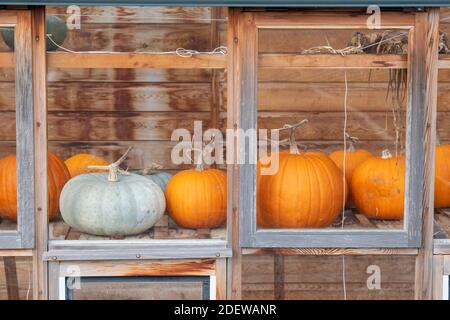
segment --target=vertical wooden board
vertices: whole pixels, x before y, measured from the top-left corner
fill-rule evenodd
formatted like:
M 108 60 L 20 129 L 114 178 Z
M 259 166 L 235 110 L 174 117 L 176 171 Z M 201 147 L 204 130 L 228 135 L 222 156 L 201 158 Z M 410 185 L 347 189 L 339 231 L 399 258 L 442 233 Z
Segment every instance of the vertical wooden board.
M 409 138 L 412 143 L 410 149 L 410 156 L 415 154 L 417 163 L 411 162 L 411 183 L 413 178 L 418 179 L 417 183 L 412 183 L 408 186 L 415 189 L 409 192 L 409 199 L 416 199 L 418 208 L 414 208 L 413 221 L 406 221 L 410 225 L 409 230 L 414 244 L 421 240 L 421 246 L 416 263 L 416 274 L 415 295 L 416 299 L 432 299 L 433 232 L 434 216 L 434 163 L 435 159 L 437 92 L 438 70 L 437 66 L 439 35 L 439 8 L 423 13 L 418 13 L 416 17 L 415 36 L 412 44 L 411 73 L 414 78 L 410 84 L 414 103 L 411 107 L 411 116 L 416 118 L 411 119 L 410 129 L 415 131 L 410 134 Z M 409 204 L 404 208 L 409 209 Z
M 31 257 L 10 256 L 8 257 L 0 258 L 0 300 L 5 300 L 12 299 L 11 295 L 8 296 L 8 283 L 11 290 L 15 291 L 14 295 L 19 295 L 14 298 L 22 300 L 32 299 L 32 261 Z M 11 267 L 14 260 L 15 272 L 11 272 Z
M 46 42 L 45 19 L 45 6 L 40 6 L 32 9 L 33 56 L 33 85 L 34 115 L 35 150 L 34 154 L 35 172 L 35 193 L 36 208 L 35 212 L 36 220 L 36 246 L 33 259 L 33 264 L 34 274 L 33 278 L 34 284 L 34 298 L 39 300 L 48 299 L 48 274 L 47 263 L 43 258 L 43 252 L 47 251 L 48 231 L 48 198 L 47 181 L 48 177 L 47 168 L 47 82 L 46 74 L 47 72 L 46 59 Z
M 227 259 L 223 258 L 219 259 L 217 259 L 215 263 L 216 267 L 216 299 L 219 300 L 227 300 Z
M 19 285 L 17 276 L 16 263 L 15 257 L 3 257 L 3 261 L 6 281 L 7 291 L 7 295 L 9 300 L 19 300 Z
M 34 195 L 34 173 L 35 169 L 34 160 L 34 139 L 33 98 L 32 68 L 33 68 L 32 54 L 31 11 L 21 11 L 17 13 L 17 25 L 15 29 L 16 76 L 16 137 L 17 145 L 16 149 L 17 163 L 18 221 L 19 231 L 21 235 L 22 247 L 31 249 L 34 245 L 34 214 L 35 210 Z
M 242 134 L 244 132 L 251 132 L 257 128 L 257 33 L 257 29 L 255 23 L 255 13 L 247 12 L 242 12 L 239 17 L 239 31 L 238 29 L 240 75 L 238 84 L 241 86 L 239 106 L 239 129 L 242 129 L 239 136 L 238 143 L 238 154 L 240 166 L 239 173 L 239 186 L 240 238 L 241 246 L 252 246 L 252 236 L 256 231 L 255 215 L 256 203 L 256 162 L 257 158 L 256 149 L 256 142 Z
M 284 300 L 285 298 L 285 260 L 283 255 L 275 255 L 274 258 L 274 279 L 275 277 L 274 290 L 275 300 Z
M 233 140 L 233 159 L 232 164 L 228 163 L 227 177 L 228 185 L 227 190 L 228 194 L 227 207 L 227 238 L 232 250 L 232 259 L 228 259 L 227 277 L 228 281 L 227 292 L 227 298 L 237 300 L 241 299 L 241 260 L 242 258 L 240 244 L 240 227 L 239 204 L 239 167 L 236 162 L 237 156 L 237 144 L 235 138 Z M 239 9 L 228 8 L 228 17 L 229 23 L 227 37 L 229 46 L 228 51 L 227 84 L 228 84 L 227 97 L 227 129 L 235 129 L 239 128 L 239 107 L 240 81 L 239 77 L 240 71 L 240 66 L 238 62 L 239 52 L 238 25 Z
M 435 300 L 441 300 L 442 298 L 443 290 L 443 286 L 444 264 L 444 260 L 445 256 L 441 255 L 434 255 L 433 258 L 433 268 L 432 273 L 433 279 L 432 284 L 433 282 L 432 293 L 432 299 Z

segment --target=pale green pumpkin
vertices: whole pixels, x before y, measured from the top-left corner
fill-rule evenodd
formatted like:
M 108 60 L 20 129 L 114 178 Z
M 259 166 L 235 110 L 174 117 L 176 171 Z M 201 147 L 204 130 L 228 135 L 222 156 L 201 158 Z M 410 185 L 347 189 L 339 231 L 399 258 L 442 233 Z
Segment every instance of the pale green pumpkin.
M 162 166 L 159 165 L 155 163 L 153 163 L 145 168 L 144 170 L 136 172 L 138 174 L 142 175 L 147 178 L 153 181 L 164 191 L 165 191 L 167 185 L 172 176 L 170 173 L 162 171 L 156 171 L 162 169 Z
M 65 222 L 76 230 L 96 235 L 109 236 L 120 236 L 137 234 L 145 231 L 152 227 L 163 215 L 165 211 L 165 197 L 160 187 L 151 180 L 135 174 L 121 175 L 119 181 L 115 182 L 108 181 L 108 173 L 90 173 L 77 176 L 69 181 L 63 189 L 60 199 L 61 214 Z
M 125 155 L 116 162 L 108 166 L 90 166 L 94 169 L 107 169 L 110 173 L 91 173 L 79 175 L 70 180 L 63 188 L 60 198 L 60 211 L 65 222 L 76 230 L 91 234 L 105 236 L 121 236 L 138 234 L 151 228 L 164 215 L 166 204 L 164 194 L 160 187 L 155 182 L 142 176 L 122 171 L 119 166 L 128 153 L 130 148 Z

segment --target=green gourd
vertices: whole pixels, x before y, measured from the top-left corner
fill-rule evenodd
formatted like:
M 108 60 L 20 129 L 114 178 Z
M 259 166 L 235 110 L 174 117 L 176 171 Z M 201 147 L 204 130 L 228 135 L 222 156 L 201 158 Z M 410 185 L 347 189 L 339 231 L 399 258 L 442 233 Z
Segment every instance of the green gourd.
M 55 16 L 46 16 L 46 32 L 51 38 L 55 43 L 52 42 L 47 35 L 46 43 L 46 47 L 47 51 L 55 51 L 59 48 L 57 45 L 61 46 L 66 38 L 68 29 L 66 23 L 61 19 Z M 0 32 L 4 41 L 10 49 L 14 50 L 14 28 L 0 28 Z

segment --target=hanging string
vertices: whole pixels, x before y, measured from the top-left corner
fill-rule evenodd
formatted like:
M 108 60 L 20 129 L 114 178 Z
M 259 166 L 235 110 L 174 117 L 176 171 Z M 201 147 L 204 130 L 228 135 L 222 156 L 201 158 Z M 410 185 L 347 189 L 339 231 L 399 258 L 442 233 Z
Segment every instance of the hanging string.
M 348 89 L 347 70 L 344 70 L 344 82 L 345 86 L 344 101 L 344 122 L 343 139 L 344 143 L 343 164 L 343 187 L 344 185 L 342 212 L 341 229 L 344 229 L 345 219 L 346 190 L 347 183 L 346 182 L 346 167 L 347 145 L 347 132 L 348 114 L 347 109 L 348 93 Z M 347 300 L 346 279 L 346 273 L 345 254 L 342 254 L 342 274 L 343 288 L 344 300 Z
M 152 54 L 164 55 L 169 54 L 174 54 L 181 57 L 185 58 L 189 58 L 195 55 L 207 54 L 210 55 L 228 55 L 228 48 L 225 46 L 220 46 L 215 48 L 211 51 L 200 51 L 191 49 L 179 48 L 173 51 L 145 51 L 145 53 Z M 114 53 L 116 52 L 102 51 L 77 51 L 71 50 L 60 45 L 54 41 L 51 34 L 46 34 L 47 38 L 56 46 L 62 50 L 71 53 Z

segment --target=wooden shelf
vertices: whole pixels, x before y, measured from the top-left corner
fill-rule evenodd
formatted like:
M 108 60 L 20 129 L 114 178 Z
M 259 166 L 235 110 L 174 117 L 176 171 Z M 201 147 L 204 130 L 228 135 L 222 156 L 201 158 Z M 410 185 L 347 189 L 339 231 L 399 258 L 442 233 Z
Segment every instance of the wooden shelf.
M 450 54 L 440 54 L 439 57 L 438 64 L 438 68 L 441 69 L 450 69 Z
M 78 53 L 56 52 L 47 52 L 48 67 L 51 68 L 96 69 L 103 68 L 122 69 L 147 68 L 176 69 L 225 69 L 227 64 L 227 55 L 222 55 L 198 54 L 191 57 L 182 57 L 175 54 L 130 53 Z M 14 52 L 0 52 L 0 68 L 13 68 L 15 63 Z
M 47 52 L 49 68 L 152 68 L 175 69 L 222 69 L 226 68 L 227 62 L 227 55 L 222 55 L 199 54 L 189 57 L 182 57 L 175 54 L 130 53 L 76 53 L 54 52 Z
M 258 58 L 258 67 L 263 68 L 288 69 L 308 69 L 312 68 L 325 69 L 407 69 L 407 55 L 371 54 L 333 55 L 335 54 L 313 54 L 309 55 L 297 54 L 260 54 Z
M 174 54 L 128 53 L 83 53 L 47 52 L 49 68 L 132 68 L 206 69 L 225 69 L 227 65 L 227 55 L 217 55 L 201 54 L 190 57 L 181 57 Z M 373 54 L 355 54 L 351 55 L 313 54 L 309 55 L 295 54 L 261 54 L 258 59 L 259 67 L 267 69 L 311 69 L 315 68 L 324 69 L 407 69 L 407 55 Z M 13 68 L 15 61 L 14 52 L 0 52 L 0 68 Z M 438 63 L 439 69 L 450 69 L 450 55 L 441 54 Z
M 162 219 L 158 221 L 156 225 L 147 231 L 138 235 L 119 238 L 115 238 L 111 237 L 90 235 L 85 233 L 80 232 L 71 228 L 62 220 L 49 223 L 49 239 L 52 240 L 136 240 L 147 241 L 156 240 L 179 239 L 226 239 L 226 228 L 224 227 L 213 229 L 186 229 L 178 227 L 167 215 L 164 215 Z

